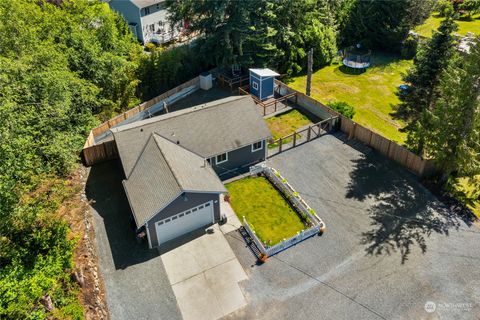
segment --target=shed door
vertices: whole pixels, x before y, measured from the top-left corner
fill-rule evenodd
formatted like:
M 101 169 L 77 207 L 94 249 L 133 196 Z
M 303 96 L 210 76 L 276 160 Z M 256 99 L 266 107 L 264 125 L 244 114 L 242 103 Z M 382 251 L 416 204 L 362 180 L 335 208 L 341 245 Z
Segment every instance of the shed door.
M 214 221 L 213 206 L 213 201 L 210 201 L 203 204 L 165 219 L 156 223 L 156 231 L 159 244 L 166 242 L 194 230 L 211 223 Z

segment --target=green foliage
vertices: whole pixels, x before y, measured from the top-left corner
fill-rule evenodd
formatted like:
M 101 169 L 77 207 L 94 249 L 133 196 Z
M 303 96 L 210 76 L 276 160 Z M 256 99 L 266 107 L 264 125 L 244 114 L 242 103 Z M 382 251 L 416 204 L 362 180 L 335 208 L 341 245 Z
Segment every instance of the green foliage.
M 202 59 L 199 59 L 197 55 L 198 51 L 198 47 L 181 46 L 169 49 L 168 51 L 157 50 L 143 57 L 138 70 L 138 74 L 142 81 L 139 87 L 139 91 L 141 92 L 142 100 L 148 100 L 178 85 L 191 79 L 210 67 L 202 63 Z
M 438 96 L 438 88 L 441 74 L 448 66 L 455 53 L 456 42 L 453 33 L 457 27 L 451 15 L 448 15 L 441 24 L 439 28 L 427 42 L 421 46 L 414 60 L 414 65 L 403 78 L 404 82 L 409 83 L 409 89 L 398 94 L 401 101 L 397 111 L 397 117 L 401 118 L 407 121 L 407 126 L 403 129 L 408 133 L 407 145 L 413 150 L 422 155 L 423 151 L 425 133 L 430 129 L 428 121 L 427 111 L 432 111 L 434 107 L 433 102 Z
M 251 2 L 226 0 L 216 1 L 198 1 L 194 0 L 180 1 L 168 0 L 167 4 L 173 14 L 171 18 L 174 23 L 184 20 L 191 22 L 189 28 L 190 32 L 199 32 L 205 36 L 198 41 L 198 54 L 200 58 L 208 63 L 224 67 L 236 64 L 247 66 L 268 66 L 289 74 L 299 72 L 306 63 L 306 52 L 313 47 L 315 51 L 315 65 L 318 67 L 331 61 L 336 51 L 336 33 L 333 19 L 330 13 L 328 1 L 324 0 L 292 0 L 282 1 L 262 0 L 256 1 L 254 6 Z
M 56 176 L 66 177 L 75 166 L 86 134 L 101 119 L 139 102 L 135 95 L 139 81 L 136 72 L 142 50 L 133 37 L 123 19 L 110 11 L 107 4 L 85 0 L 65 1 L 59 6 L 46 2 L 23 0 L 0 1 L 0 141 L 0 267 L 0 319 L 83 318 L 83 311 L 77 299 L 78 288 L 69 277 L 75 243 L 71 238 L 67 223 L 55 214 L 65 197 L 71 193 Z M 51 297 L 55 308 L 52 312 L 46 311 L 39 301 L 46 293 Z
M 340 101 L 334 101 L 327 103 L 327 106 L 338 112 L 346 117 L 350 119 L 353 119 L 354 114 L 355 116 L 355 111 L 354 107 L 350 105 L 346 102 Z
M 459 6 L 461 10 L 467 11 L 466 12 L 468 17 L 471 18 L 471 16 L 476 14 L 479 13 L 480 13 L 480 0 L 464 0 Z
M 433 1 L 401 0 L 395 1 L 357 0 L 350 11 L 350 14 L 344 27 L 341 31 L 342 43 L 344 47 L 361 43 L 370 48 L 398 52 L 402 43 L 407 37 L 410 30 L 414 27 L 421 24 L 429 15 L 433 6 Z
M 451 174 L 467 177 L 473 177 L 480 173 L 480 102 L 479 98 L 480 92 L 480 43 L 478 39 L 476 44 L 471 46 L 470 53 L 450 65 L 442 75 L 440 84 L 438 97 L 434 102 L 436 108 L 427 110 L 425 117 L 428 119 L 429 129 L 425 134 L 425 152 L 436 159 L 447 178 Z
M 441 17 L 445 17 L 448 13 L 453 11 L 453 5 L 452 0 L 439 0 L 436 5 L 435 9 Z
M 416 37 L 410 36 L 402 43 L 401 54 L 402 58 L 407 59 L 413 59 L 415 56 L 417 51 L 418 45 L 418 38 Z

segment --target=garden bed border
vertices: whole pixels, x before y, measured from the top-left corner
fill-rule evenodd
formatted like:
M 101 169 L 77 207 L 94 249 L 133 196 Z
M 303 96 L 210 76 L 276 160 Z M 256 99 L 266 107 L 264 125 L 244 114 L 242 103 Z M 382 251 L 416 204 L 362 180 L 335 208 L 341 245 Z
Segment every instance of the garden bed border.
M 271 256 L 292 246 L 316 234 L 322 234 L 325 229 L 325 224 L 322 219 L 319 218 L 315 212 L 300 196 L 284 177 L 274 168 L 268 167 L 264 164 L 254 166 L 250 167 L 250 175 L 252 176 L 262 174 L 283 194 L 289 203 L 293 206 L 296 211 L 296 213 L 305 217 L 311 222 L 313 226 L 296 234 L 292 237 L 285 239 L 281 242 L 270 247 L 262 242 L 250 226 L 245 217 L 243 217 L 243 226 L 257 247 L 264 258 Z

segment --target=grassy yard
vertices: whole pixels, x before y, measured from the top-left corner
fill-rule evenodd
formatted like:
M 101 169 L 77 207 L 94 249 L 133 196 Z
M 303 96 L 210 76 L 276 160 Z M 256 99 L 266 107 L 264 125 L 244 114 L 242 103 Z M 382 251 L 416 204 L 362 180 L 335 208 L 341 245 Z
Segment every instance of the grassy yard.
M 243 222 L 243 216 L 245 216 L 248 222 L 259 238 L 266 244 L 273 245 L 293 236 L 298 232 L 304 229 L 304 225 L 296 213 L 282 196 L 271 184 L 265 177 L 249 177 L 227 184 L 226 187 L 230 195 L 230 202 L 239 219 Z
M 351 74 L 340 64 L 334 64 L 325 67 L 315 72 L 312 78 L 312 97 L 325 104 L 331 101 L 344 101 L 355 107 L 356 113 L 353 120 L 362 125 L 371 129 L 388 138 L 402 144 L 407 136 L 397 130 L 403 126 L 402 122 L 394 120 L 391 115 L 393 108 L 399 101 L 395 93 L 398 86 L 402 84 L 401 74 L 407 71 L 412 64 L 412 60 L 402 60 L 395 56 L 384 54 L 372 54 L 372 67 L 362 74 Z M 305 93 L 306 76 L 299 76 L 291 79 L 290 86 Z
M 473 17 L 472 20 L 457 20 L 456 22 L 458 25 L 458 30 L 456 33 L 460 35 L 466 35 L 469 31 L 477 35 L 480 35 L 480 14 Z M 440 23 L 443 18 L 438 16 L 435 14 L 428 18 L 423 25 L 418 26 L 415 30 L 419 35 L 426 37 L 431 37 L 432 31 L 438 29 Z
M 308 125 L 312 123 L 309 118 L 297 110 L 294 109 L 290 111 L 267 119 L 266 118 L 266 122 L 272 134 L 274 140 L 288 135 L 299 129 L 304 126 Z M 283 143 L 288 143 L 290 139 L 286 139 Z

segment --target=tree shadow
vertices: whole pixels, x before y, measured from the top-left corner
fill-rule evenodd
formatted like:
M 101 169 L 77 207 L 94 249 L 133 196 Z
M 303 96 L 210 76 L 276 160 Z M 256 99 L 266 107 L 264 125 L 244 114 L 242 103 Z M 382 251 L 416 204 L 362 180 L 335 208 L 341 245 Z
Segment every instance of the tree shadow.
M 423 254 L 427 251 L 427 238 L 434 233 L 448 236 L 451 229 L 456 230 L 463 226 L 471 226 L 475 218 L 471 215 L 459 214 L 441 202 L 426 189 L 415 176 L 396 164 L 373 151 L 361 153 L 360 158 L 354 160 L 354 169 L 350 174 L 350 180 L 347 190 L 347 197 L 371 203 L 368 209 L 368 213 L 371 220 L 371 229 L 361 234 L 361 243 L 365 245 L 366 254 L 376 256 L 398 252 L 401 257 L 401 264 L 405 263 L 414 247 L 419 247 Z
M 86 194 L 91 206 L 103 220 L 105 230 L 115 267 L 115 269 L 124 269 L 130 266 L 147 261 L 159 255 L 158 251 L 149 249 L 146 241 L 138 241 L 135 234 L 135 225 L 128 201 L 121 182 L 123 178 L 121 166 L 118 160 L 114 160 L 93 166 L 90 170 L 86 185 Z M 101 226 L 96 226 L 96 233 L 103 233 Z M 102 235 L 96 235 L 102 241 Z

